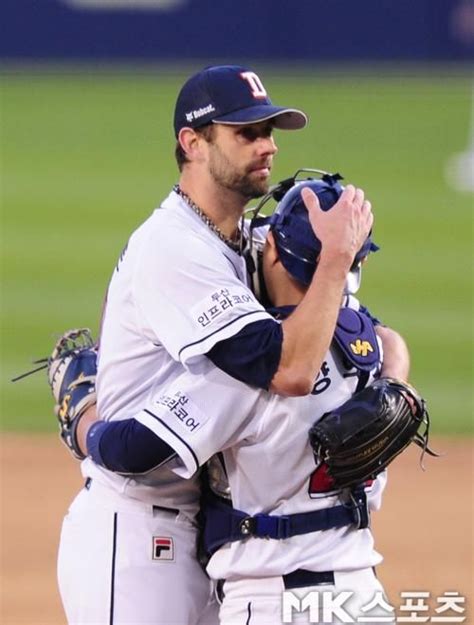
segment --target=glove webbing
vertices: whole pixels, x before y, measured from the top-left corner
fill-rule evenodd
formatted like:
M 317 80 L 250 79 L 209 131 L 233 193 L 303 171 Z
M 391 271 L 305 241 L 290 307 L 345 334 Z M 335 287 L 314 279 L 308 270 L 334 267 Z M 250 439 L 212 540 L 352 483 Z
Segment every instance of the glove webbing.
M 16 382 L 37 372 L 47 368 L 52 359 L 62 358 L 66 357 L 78 349 L 87 348 L 93 348 L 95 344 L 89 329 L 87 328 L 82 328 L 70 331 L 60 339 L 56 345 L 52 356 L 33 360 L 31 364 L 40 364 L 40 366 L 17 376 L 11 379 L 11 382 Z

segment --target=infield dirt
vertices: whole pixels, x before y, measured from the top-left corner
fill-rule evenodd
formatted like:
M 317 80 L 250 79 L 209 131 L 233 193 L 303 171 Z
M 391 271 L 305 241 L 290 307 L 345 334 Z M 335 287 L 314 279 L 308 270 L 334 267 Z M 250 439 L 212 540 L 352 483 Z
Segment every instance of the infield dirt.
M 372 518 L 377 548 L 386 558 L 377 572 L 387 591 L 391 604 L 398 609 L 404 602 L 401 592 L 429 591 L 429 611 L 423 615 L 435 616 L 439 598 L 446 592 L 455 591 L 466 598 L 465 624 L 474 623 L 472 582 L 473 578 L 473 472 L 474 440 L 438 439 L 433 441 L 433 447 L 446 455 L 439 459 L 425 458 L 427 469 L 424 473 L 419 467 L 419 450 L 413 446 L 392 464 L 382 510 Z M 79 464 L 72 460 L 55 435 L 35 435 L 1 434 L 1 600 L 0 623 L 4 625 L 57 625 L 65 623 L 56 584 L 56 552 L 62 518 L 70 502 L 82 485 Z

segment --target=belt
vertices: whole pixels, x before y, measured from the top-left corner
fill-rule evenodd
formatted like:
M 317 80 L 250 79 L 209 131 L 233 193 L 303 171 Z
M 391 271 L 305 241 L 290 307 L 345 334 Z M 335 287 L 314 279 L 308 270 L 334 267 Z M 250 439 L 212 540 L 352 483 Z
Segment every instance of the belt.
M 334 585 L 334 571 L 315 572 L 302 569 L 298 569 L 290 573 L 282 576 L 285 589 L 292 589 L 312 586 L 325 585 Z M 217 581 L 216 589 L 217 598 L 221 604 L 225 596 L 224 589 L 225 579 L 221 579 Z
M 180 514 L 180 509 L 173 508 L 152 504 L 151 503 L 151 507 L 154 512 L 163 512 L 171 514 L 176 517 Z M 84 484 L 84 488 L 87 490 L 90 490 L 93 483 L 93 479 L 91 477 L 87 477 Z
M 327 585 L 334 585 L 334 571 L 315 572 L 302 569 L 298 569 L 288 574 L 282 576 L 285 588 L 286 589 L 290 589 L 313 586 L 329 584 Z

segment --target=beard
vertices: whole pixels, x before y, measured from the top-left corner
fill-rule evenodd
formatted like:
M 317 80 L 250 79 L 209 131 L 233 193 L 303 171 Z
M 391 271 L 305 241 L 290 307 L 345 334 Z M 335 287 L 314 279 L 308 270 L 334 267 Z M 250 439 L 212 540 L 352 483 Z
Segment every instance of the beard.
M 269 182 L 265 179 L 260 179 L 256 178 L 252 170 L 256 165 L 249 166 L 246 170 L 238 171 L 236 167 L 223 153 L 216 144 L 213 144 L 210 152 L 211 156 L 209 163 L 209 171 L 211 176 L 216 183 L 224 188 L 237 193 L 247 200 L 254 199 L 262 196 L 269 191 Z

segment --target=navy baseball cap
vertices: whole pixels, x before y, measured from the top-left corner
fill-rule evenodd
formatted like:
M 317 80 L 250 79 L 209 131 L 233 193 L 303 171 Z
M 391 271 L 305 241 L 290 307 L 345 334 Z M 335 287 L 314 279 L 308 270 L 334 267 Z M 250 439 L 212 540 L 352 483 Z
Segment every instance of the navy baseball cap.
M 235 125 L 253 123 L 274 119 L 276 128 L 285 129 L 300 129 L 307 125 L 308 119 L 305 113 L 297 109 L 273 105 L 260 79 L 256 73 L 244 67 L 231 65 L 209 66 L 190 77 L 183 86 L 177 98 L 174 117 L 174 128 L 176 138 L 183 127 L 197 128 L 211 122 L 222 124 Z

